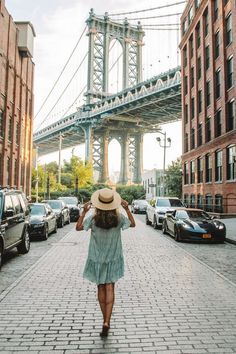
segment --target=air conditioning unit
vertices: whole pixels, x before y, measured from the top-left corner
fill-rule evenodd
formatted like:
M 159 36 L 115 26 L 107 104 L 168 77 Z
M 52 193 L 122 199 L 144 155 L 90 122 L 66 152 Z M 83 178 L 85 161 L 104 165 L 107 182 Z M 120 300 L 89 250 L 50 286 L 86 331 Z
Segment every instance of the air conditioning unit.
M 18 48 L 20 53 L 22 57 L 33 57 L 33 48 L 35 33 L 34 29 L 31 23 L 29 22 L 15 22 L 15 24 L 18 30 Z

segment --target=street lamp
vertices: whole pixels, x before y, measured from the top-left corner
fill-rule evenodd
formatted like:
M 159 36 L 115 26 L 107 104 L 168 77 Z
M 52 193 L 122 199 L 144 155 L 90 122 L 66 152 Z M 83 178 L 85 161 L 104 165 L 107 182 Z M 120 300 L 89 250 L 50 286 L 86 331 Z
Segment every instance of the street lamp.
M 170 147 L 171 145 L 171 140 L 170 138 L 166 138 L 166 132 L 163 132 L 159 131 L 157 132 L 163 135 L 163 145 L 162 143 L 162 139 L 159 137 L 156 138 L 156 139 L 159 144 L 159 146 L 163 148 L 164 149 L 163 164 L 163 175 L 162 182 L 163 188 L 162 193 L 164 197 L 165 195 L 165 167 L 166 153 L 166 149 Z
M 35 163 L 36 171 L 36 187 L 35 185 L 36 193 L 36 203 L 38 203 L 38 191 L 39 193 L 38 186 L 39 179 L 38 168 L 38 146 L 36 146 L 36 155 L 35 159 L 36 159 Z

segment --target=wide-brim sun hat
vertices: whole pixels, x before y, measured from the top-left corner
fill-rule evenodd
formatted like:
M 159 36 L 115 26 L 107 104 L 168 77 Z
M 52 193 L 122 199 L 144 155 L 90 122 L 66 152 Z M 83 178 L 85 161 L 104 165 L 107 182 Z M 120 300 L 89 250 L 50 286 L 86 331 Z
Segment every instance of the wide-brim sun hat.
M 121 198 L 119 194 L 115 191 L 107 188 L 103 188 L 94 192 L 91 197 L 91 201 L 95 208 L 102 210 L 113 210 L 118 209 L 121 203 Z

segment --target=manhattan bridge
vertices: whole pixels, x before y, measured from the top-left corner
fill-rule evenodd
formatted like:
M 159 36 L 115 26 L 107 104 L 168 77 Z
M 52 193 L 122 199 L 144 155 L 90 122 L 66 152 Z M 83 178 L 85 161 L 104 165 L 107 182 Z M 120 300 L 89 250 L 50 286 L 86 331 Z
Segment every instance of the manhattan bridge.
M 108 147 L 111 140 L 116 139 L 121 146 L 121 155 L 119 183 L 126 185 L 132 174 L 132 183 L 140 183 L 143 165 L 143 134 L 160 131 L 160 125 L 173 122 L 181 119 L 181 78 L 180 67 L 171 68 L 167 71 L 143 80 L 142 54 L 144 42 L 145 30 L 139 21 L 136 25 L 130 24 L 127 18 L 114 20 L 106 12 L 104 16 L 97 16 L 91 8 L 86 24 L 86 28 L 81 36 L 86 33 L 88 40 L 88 51 L 82 61 L 87 60 L 87 81 L 82 91 L 85 103 L 75 108 L 72 103 L 61 118 L 53 122 L 50 116 L 51 110 L 43 120 L 51 123 L 35 131 L 33 139 L 38 151 L 39 156 L 85 143 L 85 160 L 93 162 L 93 168 L 98 171 L 98 182 L 103 183 L 109 181 L 108 160 Z M 114 40 L 119 42 L 121 49 L 121 56 L 122 89 L 114 93 L 109 93 L 109 83 L 110 77 L 109 60 L 112 44 Z M 163 24 L 162 30 L 175 30 L 179 31 L 179 27 L 175 28 Z M 155 17 L 174 16 L 180 16 L 182 13 L 176 13 Z M 159 7 L 162 8 L 178 5 L 177 3 Z M 67 113 L 72 108 L 74 107 L 74 113 Z M 59 156 L 59 170 L 61 161 Z M 178 3 L 183 4 L 184 0 Z M 179 26 L 179 21 L 175 26 Z

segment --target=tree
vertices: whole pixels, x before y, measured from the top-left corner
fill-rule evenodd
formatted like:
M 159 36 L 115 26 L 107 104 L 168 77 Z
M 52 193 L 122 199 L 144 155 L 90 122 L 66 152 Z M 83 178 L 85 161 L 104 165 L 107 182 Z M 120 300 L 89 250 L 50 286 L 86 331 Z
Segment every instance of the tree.
M 77 178 L 78 180 L 78 187 L 81 188 L 91 184 L 93 180 L 93 171 L 92 164 L 90 163 L 84 163 L 82 159 L 76 156 L 72 156 L 70 160 L 70 162 L 64 161 L 64 163 L 63 172 L 71 174 L 73 183 L 73 187 L 75 187 L 76 181 Z
M 182 163 L 180 158 L 176 159 L 178 160 L 172 161 L 171 165 L 169 165 L 166 171 L 165 184 L 166 190 L 169 196 L 171 196 L 181 198 L 182 196 Z

